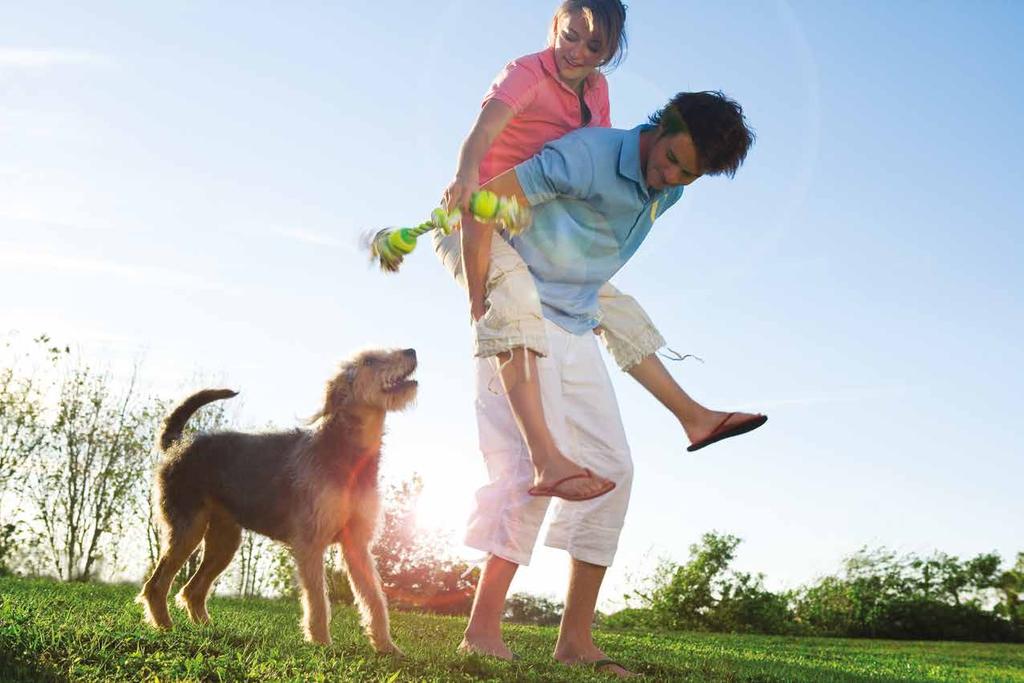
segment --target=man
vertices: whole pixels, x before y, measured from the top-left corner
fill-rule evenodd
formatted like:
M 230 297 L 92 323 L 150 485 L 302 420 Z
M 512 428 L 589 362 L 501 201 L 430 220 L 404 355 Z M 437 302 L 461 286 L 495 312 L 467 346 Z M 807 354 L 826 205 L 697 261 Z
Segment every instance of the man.
M 590 664 L 608 673 L 627 677 L 631 672 L 606 658 L 592 641 L 591 628 L 598 594 L 607 567 L 612 563 L 630 494 L 632 463 L 613 390 L 592 332 L 600 327 L 598 292 L 637 250 L 657 218 L 683 196 L 683 188 L 705 175 L 735 175 L 754 139 L 739 105 L 719 92 L 680 93 L 645 124 L 629 130 L 583 128 L 549 144 L 536 156 L 488 182 L 483 188 L 533 206 L 533 227 L 509 240 L 535 280 L 550 347 L 548 356 L 536 360 L 544 416 L 558 447 L 584 468 L 615 483 L 614 489 L 594 499 L 578 502 L 559 500 L 544 544 L 566 550 L 571 558 L 571 577 L 554 658 L 566 664 Z M 501 637 L 501 617 L 507 590 L 520 564 L 528 564 L 550 498 L 527 493 L 534 474 L 527 449 L 505 397 L 488 390 L 494 369 L 483 358 L 478 361 L 478 426 L 491 482 L 480 490 L 467 534 L 466 544 L 489 553 L 461 649 L 512 658 Z M 463 258 L 473 317 L 478 319 L 486 309 L 484 288 L 490 250 L 464 248 Z M 713 433 L 716 441 L 763 425 L 765 416 L 730 414 Z M 466 237 L 488 228 L 466 221 Z

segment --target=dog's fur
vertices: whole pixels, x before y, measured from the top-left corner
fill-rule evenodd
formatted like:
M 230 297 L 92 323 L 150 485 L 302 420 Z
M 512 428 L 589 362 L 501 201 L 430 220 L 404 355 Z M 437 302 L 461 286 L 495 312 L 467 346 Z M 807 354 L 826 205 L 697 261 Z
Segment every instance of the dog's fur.
M 310 420 L 311 429 L 276 433 L 249 434 L 234 432 L 203 433 L 187 440 L 181 435 L 188 418 L 204 404 L 237 395 L 231 390 L 204 390 L 187 399 L 167 416 L 158 446 L 165 455 L 157 471 L 155 497 L 163 549 L 155 569 L 139 595 L 148 622 L 161 629 L 172 626 L 166 600 L 174 576 L 202 540 L 204 544 L 201 565 L 176 597 L 194 623 L 209 622 L 206 602 L 212 583 L 230 562 L 238 547 L 243 526 L 289 545 L 295 559 L 303 597 L 303 627 L 307 640 L 329 644 L 329 605 L 325 589 L 324 554 L 329 545 L 340 542 L 347 569 L 370 641 L 379 652 L 400 652 L 391 639 L 386 602 L 370 548 L 375 537 L 380 505 L 377 484 L 380 450 L 386 412 L 404 408 L 415 399 L 418 384 L 409 378 L 417 363 L 414 349 L 363 352 L 341 365 L 338 375 L 328 382 L 323 408 Z

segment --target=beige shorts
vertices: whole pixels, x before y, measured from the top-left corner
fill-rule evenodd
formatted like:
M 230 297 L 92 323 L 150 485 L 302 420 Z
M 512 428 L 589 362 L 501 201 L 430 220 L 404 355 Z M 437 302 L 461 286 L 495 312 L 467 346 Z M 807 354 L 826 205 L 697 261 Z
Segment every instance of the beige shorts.
M 539 298 L 533 278 L 521 256 L 503 239 L 496 234 L 492 240 L 490 264 L 486 286 L 486 311 L 480 320 L 474 322 L 474 352 L 477 357 L 486 358 L 520 347 L 527 347 L 543 357 L 549 354 L 547 337 Z M 624 294 L 607 282 L 599 291 L 600 325 L 596 331 L 621 369 L 627 371 L 665 345 L 665 341 L 646 313 L 632 297 Z M 445 267 L 462 287 L 466 287 L 462 261 L 460 232 L 446 236 L 435 230 L 433 237 L 435 251 Z

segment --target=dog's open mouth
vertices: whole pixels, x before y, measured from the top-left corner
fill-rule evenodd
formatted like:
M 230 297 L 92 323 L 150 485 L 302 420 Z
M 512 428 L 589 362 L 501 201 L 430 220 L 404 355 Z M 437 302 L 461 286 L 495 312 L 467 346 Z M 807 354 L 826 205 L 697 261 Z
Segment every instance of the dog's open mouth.
M 383 384 L 382 389 L 385 393 L 392 393 L 413 387 L 418 385 L 416 380 L 410 377 L 416 370 L 415 366 L 403 374 L 386 379 Z

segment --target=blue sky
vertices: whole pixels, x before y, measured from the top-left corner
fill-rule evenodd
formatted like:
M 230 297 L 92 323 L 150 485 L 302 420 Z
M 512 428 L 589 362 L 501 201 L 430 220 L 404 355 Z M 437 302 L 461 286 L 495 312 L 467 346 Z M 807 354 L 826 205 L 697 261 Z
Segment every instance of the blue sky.
M 743 537 L 737 567 L 766 573 L 772 587 L 793 586 L 837 567 L 840 558 L 863 544 L 963 554 L 1024 551 L 1024 462 L 1016 431 L 1023 406 L 1021 182 L 1024 53 L 1018 47 L 1024 7 L 1016 3 L 676 2 L 644 0 L 628 10 L 629 56 L 610 78 L 613 125 L 632 128 L 679 90 L 722 89 L 743 103 L 759 139 L 736 179 L 701 179 L 663 219 L 615 282 L 645 306 L 675 350 L 704 358 L 670 366 L 692 395 L 714 407 L 764 410 L 771 421 L 756 433 L 689 455 L 679 425 L 626 376 L 612 370 L 638 473 L 619 557 L 603 597 L 606 608 L 660 555 L 680 560 L 703 531 L 716 529 Z M 488 83 L 508 59 L 542 48 L 554 2 L 510 3 L 88 3 L 7 3 L 0 12 L 0 330 L 27 337 L 43 331 L 121 369 L 139 357 L 152 390 L 171 397 L 191 390 L 197 373 L 240 390 L 242 422 L 288 426 L 313 410 L 335 362 L 364 345 L 415 346 L 421 358 L 419 406 L 391 420 L 385 474 L 395 480 L 419 471 L 425 478 L 424 520 L 459 531 L 484 472 L 476 447 L 466 300 L 427 249 L 415 252 L 397 277 L 368 270 L 356 239 L 367 228 L 420 222 L 437 202 Z M 561 596 L 566 573 L 563 556 L 540 546 L 515 588 Z

